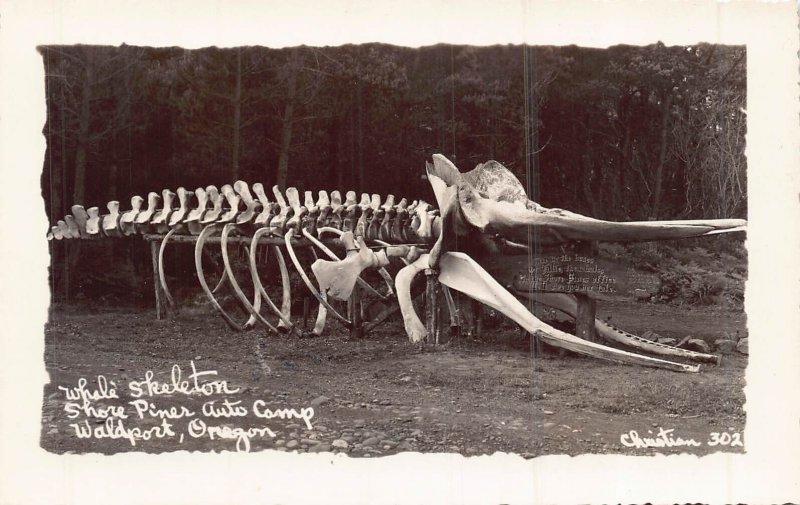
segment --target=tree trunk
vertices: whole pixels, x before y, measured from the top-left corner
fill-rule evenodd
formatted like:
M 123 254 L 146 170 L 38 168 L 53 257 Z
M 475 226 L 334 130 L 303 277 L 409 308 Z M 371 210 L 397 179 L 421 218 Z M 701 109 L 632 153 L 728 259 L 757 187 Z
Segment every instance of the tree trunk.
M 629 152 L 631 148 L 631 133 L 630 124 L 626 119 L 625 124 L 625 130 L 623 142 L 618 157 L 616 189 L 614 187 L 614 213 L 611 217 L 620 220 L 624 220 L 628 218 L 628 207 L 626 186 L 627 184 L 626 172 L 629 166 Z
M 670 112 L 672 101 L 672 95 L 669 93 L 664 101 L 662 115 L 662 125 L 660 146 L 659 159 L 658 163 L 656 167 L 654 184 L 653 199 L 653 204 L 651 209 L 650 218 L 654 220 L 658 218 L 661 204 L 662 196 L 663 171 L 666 160 L 667 144 L 667 136 L 669 125 Z
M 363 96 L 362 89 L 363 85 L 361 79 L 358 79 L 357 84 L 357 153 L 358 183 L 359 192 L 364 192 L 364 186 L 365 172 L 363 160 Z
M 277 180 L 277 184 L 282 190 L 286 187 L 288 175 L 288 168 L 293 126 L 293 121 L 296 93 L 299 56 L 298 49 L 293 49 L 289 66 L 289 72 L 287 84 L 287 95 L 282 125 L 282 133 L 281 150 L 279 156 Z
M 241 134 L 242 77 L 241 58 L 241 49 L 237 47 L 236 58 L 236 81 L 233 99 L 233 131 L 232 148 L 231 181 L 236 181 L 239 177 L 240 138 Z
M 90 106 L 92 98 L 92 89 L 94 76 L 93 61 L 93 48 L 86 47 L 84 50 L 84 83 L 83 81 L 79 121 L 79 129 L 76 150 L 73 195 L 73 204 L 84 204 L 87 156 L 87 152 L 89 145 L 89 136 L 91 113 Z

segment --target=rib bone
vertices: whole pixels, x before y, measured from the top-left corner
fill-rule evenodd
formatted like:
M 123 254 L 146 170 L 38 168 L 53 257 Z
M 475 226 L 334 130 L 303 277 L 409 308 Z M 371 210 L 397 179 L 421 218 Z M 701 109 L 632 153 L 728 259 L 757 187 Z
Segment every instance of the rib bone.
M 278 330 L 272 325 L 261 315 L 260 310 L 261 293 L 258 288 L 254 285 L 254 301 L 252 304 L 242 290 L 236 278 L 231 265 L 228 252 L 228 237 L 230 232 L 235 229 L 235 223 L 228 223 L 223 227 L 220 244 L 225 271 L 227 273 L 230 284 L 235 294 L 241 303 L 250 314 L 253 319 L 263 325 L 269 330 L 278 334 Z
M 260 238 L 264 235 L 269 233 L 269 228 L 259 228 L 253 235 L 249 252 L 250 270 L 254 285 L 259 291 L 269 307 L 279 319 L 277 328 L 290 331 L 295 327 L 291 321 L 291 294 L 288 271 L 286 267 L 284 259 L 280 249 L 273 245 L 280 268 L 283 291 L 283 296 L 282 309 L 278 309 L 265 289 L 260 279 L 256 263 L 258 243 Z
M 421 321 L 413 306 L 413 300 L 411 294 L 411 285 L 415 276 L 429 267 L 428 260 L 430 255 L 426 254 L 422 254 L 418 259 L 400 269 L 395 278 L 395 284 L 397 296 L 407 335 L 412 342 L 418 342 L 423 340 L 427 335 L 427 331 L 425 326 Z
M 247 321 L 243 324 L 236 323 L 222 307 L 214 296 L 207 283 L 204 272 L 202 262 L 202 254 L 206 239 L 213 233 L 219 230 L 217 225 L 209 225 L 203 229 L 198 238 L 195 247 L 195 263 L 198 279 L 204 292 L 212 305 L 231 328 L 237 331 L 242 331 L 255 325 L 255 319 L 251 314 Z M 257 299 L 260 299 L 260 293 L 256 292 Z M 227 276 L 227 269 L 224 275 Z
M 287 251 L 296 269 L 309 290 L 321 305 L 330 311 L 335 317 L 339 319 L 348 326 L 352 325 L 351 321 L 344 317 L 334 308 L 328 303 L 325 291 L 320 291 L 314 287 L 300 263 L 294 251 L 291 240 L 295 230 L 289 229 L 284 237 Z

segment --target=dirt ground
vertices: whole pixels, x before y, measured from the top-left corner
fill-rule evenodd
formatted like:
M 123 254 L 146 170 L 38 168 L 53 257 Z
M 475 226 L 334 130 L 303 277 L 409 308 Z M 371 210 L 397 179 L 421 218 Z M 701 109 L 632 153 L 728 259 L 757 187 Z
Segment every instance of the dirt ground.
M 450 452 L 472 455 L 512 452 L 528 457 L 550 454 L 610 453 L 614 454 L 703 453 L 744 450 L 738 442 L 745 424 L 743 386 L 747 356 L 736 354 L 725 355 L 720 366 L 704 366 L 700 374 L 689 374 L 615 364 L 550 350 L 534 357 L 529 340 L 508 322 L 486 330 L 481 342 L 464 337 L 435 348 L 409 344 L 399 322 L 387 323 L 363 339 L 349 340 L 343 328 L 332 323 L 323 337 L 307 338 L 267 335 L 260 331 L 235 333 L 206 308 L 186 309 L 170 319 L 158 321 L 151 310 L 115 309 L 90 310 L 73 307 L 54 307 L 45 330 L 45 362 L 51 378 L 43 393 L 42 447 L 52 452 L 205 451 L 237 450 L 325 451 L 344 452 L 353 457 L 373 457 L 405 451 Z M 599 305 L 600 318 L 613 313 L 612 324 L 640 334 L 649 329 L 678 339 L 688 334 L 709 340 L 746 332 L 744 313 L 714 309 L 673 307 L 641 303 Z M 227 392 L 218 390 L 207 396 L 167 390 L 138 396 L 149 370 L 153 380 L 170 385 L 174 366 L 180 367 L 181 380 L 191 384 L 192 362 L 196 371 L 217 371 L 217 375 L 203 375 L 199 381 L 226 381 Z M 641 437 L 656 437 L 663 428 L 672 439 L 695 440 L 700 445 L 651 448 L 627 447 L 632 429 Z M 68 417 L 67 390 L 76 386 L 85 377 L 87 390 L 97 390 L 105 382 L 106 398 L 70 402 L 90 407 Z M 303 419 L 260 418 L 292 407 L 299 416 L 312 406 L 311 430 Z M 105 417 L 125 409 L 124 431 L 109 429 Z M 92 437 L 78 438 L 74 424 L 90 430 Z M 152 411 L 137 418 L 134 402 Z M 134 428 L 150 435 L 150 440 L 136 438 Z M 269 428 L 273 434 L 236 429 Z M 238 417 L 235 406 L 223 408 L 225 400 L 245 411 Z M 210 402 L 217 409 L 206 413 L 203 405 Z M 112 381 L 117 398 L 107 392 Z M 117 438 L 106 438 L 102 433 L 117 433 Z

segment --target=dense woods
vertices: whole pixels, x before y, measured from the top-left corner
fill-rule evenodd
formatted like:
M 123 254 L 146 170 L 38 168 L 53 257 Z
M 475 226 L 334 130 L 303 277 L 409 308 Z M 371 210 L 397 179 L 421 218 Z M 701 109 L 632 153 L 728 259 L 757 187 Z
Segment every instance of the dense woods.
M 125 209 L 131 196 L 167 188 L 221 185 L 239 179 L 309 189 L 350 189 L 434 200 L 424 176 L 424 162 L 437 152 L 448 155 L 464 172 L 491 158 L 510 168 L 529 189 L 530 196 L 545 206 L 565 208 L 600 218 L 622 220 L 746 217 L 746 164 L 744 155 L 746 124 L 746 49 L 702 44 L 688 47 L 620 46 L 604 49 L 505 46 L 483 47 L 441 45 L 418 49 L 373 45 L 329 47 L 201 49 L 79 46 L 40 47 L 46 72 L 48 119 L 43 131 L 48 145 L 42 179 L 45 210 L 54 220 L 63 216 L 74 202 L 102 208 L 108 200 L 119 200 Z

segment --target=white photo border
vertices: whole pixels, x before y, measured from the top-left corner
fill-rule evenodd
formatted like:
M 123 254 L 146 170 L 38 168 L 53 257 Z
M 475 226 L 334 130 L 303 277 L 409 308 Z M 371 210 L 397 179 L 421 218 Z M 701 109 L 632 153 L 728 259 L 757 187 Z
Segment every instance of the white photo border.
M 592 503 L 611 502 L 634 503 L 755 503 L 800 501 L 800 260 L 800 103 L 798 89 L 798 19 L 794 2 L 632 1 L 378 1 L 374 0 L 270 1 L 4 0 L 0 5 L 0 165 L 5 190 L 0 202 L 0 280 L 0 504 L 115 503 L 395 503 Z M 747 45 L 749 277 L 746 292 L 751 362 L 746 372 L 746 454 L 638 457 L 610 455 L 546 456 L 527 461 L 516 455 L 481 456 L 403 454 L 374 460 L 327 455 L 294 455 L 281 453 L 54 455 L 40 448 L 42 390 L 45 382 L 43 327 L 49 306 L 47 229 L 40 180 L 46 146 L 42 130 L 46 118 L 43 63 L 36 46 L 48 44 L 119 44 L 187 47 L 257 45 L 276 47 L 382 42 L 416 47 L 440 42 L 481 45 L 501 43 L 603 47 L 620 43 L 642 45 L 661 41 L 668 45 L 703 42 Z

